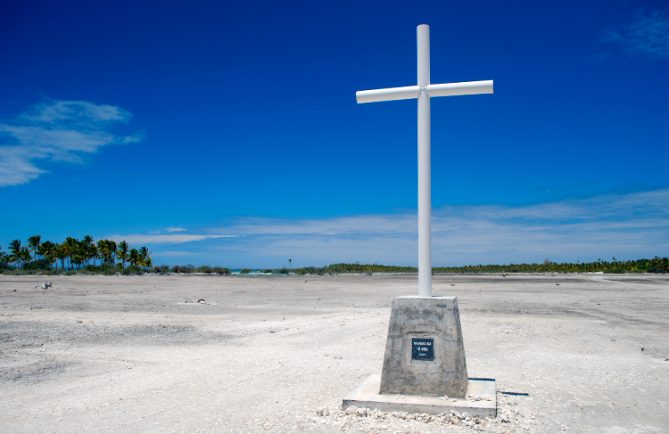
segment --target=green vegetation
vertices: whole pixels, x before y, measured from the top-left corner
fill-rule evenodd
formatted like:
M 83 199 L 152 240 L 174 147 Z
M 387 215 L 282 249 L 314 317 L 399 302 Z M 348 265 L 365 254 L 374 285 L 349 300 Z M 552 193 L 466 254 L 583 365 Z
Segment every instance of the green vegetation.
M 175 265 L 171 267 L 163 265 L 159 267 L 155 267 L 154 271 L 163 274 L 170 272 L 175 273 L 187 274 L 198 273 L 211 274 L 226 275 L 230 275 L 230 269 L 223 267 L 214 267 L 205 265 L 197 267 L 193 265 Z
M 546 260 L 542 263 L 514 264 L 500 265 L 473 265 L 454 267 L 433 267 L 433 273 L 460 273 L 464 274 L 489 273 L 573 273 L 594 272 L 617 273 L 669 273 L 669 258 L 656 257 L 651 259 L 643 259 L 622 261 L 614 258 L 610 261 L 598 260 L 593 262 L 559 263 Z M 413 273 L 417 272 L 416 267 L 398 266 L 391 266 L 375 264 L 341 263 L 318 268 L 314 267 L 308 267 L 291 270 L 297 274 L 322 274 L 345 273 L 371 273 L 380 272 L 391 273 L 396 272 Z
M 458 267 L 439 267 L 434 269 L 434 273 L 550 273 L 578 273 L 593 272 L 616 273 L 665 273 L 669 272 L 669 258 L 655 257 L 651 259 L 643 259 L 622 261 L 614 258 L 610 261 L 606 261 L 599 259 L 593 262 L 559 263 L 546 260 L 542 263 L 497 265 L 477 265 Z
M 389 266 L 377 264 L 340 263 L 338 264 L 332 264 L 325 267 L 323 271 L 326 273 L 348 273 L 346 272 L 361 273 L 386 272 L 417 272 L 417 267 L 401 266 Z
M 41 235 L 35 235 L 28 238 L 28 246 L 22 246 L 21 240 L 14 240 L 9 243 L 9 252 L 5 254 L 0 247 L 0 272 L 29 273 L 69 273 L 114 274 L 120 272 L 126 274 L 140 274 L 151 269 L 152 263 L 149 251 L 145 246 L 138 249 L 130 248 L 127 242 L 123 241 L 117 243 L 111 240 L 101 240 L 96 244 L 91 236 L 86 236 L 79 240 L 69 236 L 61 243 L 56 243 L 49 241 L 42 241 Z

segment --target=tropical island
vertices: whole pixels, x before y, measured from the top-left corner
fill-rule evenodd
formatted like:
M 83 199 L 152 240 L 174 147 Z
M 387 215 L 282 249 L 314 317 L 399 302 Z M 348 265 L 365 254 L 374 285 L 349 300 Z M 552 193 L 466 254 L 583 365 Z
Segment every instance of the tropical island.
M 42 241 L 41 235 L 34 235 L 28 238 L 26 246 L 18 238 L 10 242 L 8 252 L 4 252 L 0 245 L 0 274 L 142 274 L 147 273 L 166 274 L 170 273 L 187 274 L 193 273 L 227 275 L 232 273 L 228 267 L 204 265 L 153 265 L 148 247 L 131 248 L 127 242 L 104 239 L 96 241 L 89 235 L 82 238 L 68 237 L 61 243 Z M 614 257 L 609 261 L 600 259 L 588 262 L 555 262 L 547 259 L 540 263 L 500 264 L 487 264 L 433 267 L 433 274 L 451 273 L 468 274 L 491 273 L 663 273 L 669 272 L 669 258 L 665 257 L 646 258 L 631 260 L 619 260 Z M 315 274 L 319 275 L 347 273 L 417 273 L 417 267 L 374 264 L 362 264 L 357 263 L 338 263 L 320 267 L 313 266 L 296 268 L 262 269 L 241 268 L 238 274 Z

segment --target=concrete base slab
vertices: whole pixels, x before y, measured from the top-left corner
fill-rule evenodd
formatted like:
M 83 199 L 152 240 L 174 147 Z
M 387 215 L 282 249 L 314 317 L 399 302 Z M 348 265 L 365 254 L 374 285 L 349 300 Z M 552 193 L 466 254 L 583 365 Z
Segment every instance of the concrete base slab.
M 496 417 L 497 413 L 496 390 L 496 384 L 494 379 L 469 379 L 466 398 L 446 398 L 427 396 L 391 394 L 380 394 L 380 374 L 374 374 L 367 378 L 359 387 L 343 400 L 342 409 L 352 406 L 363 408 L 377 409 L 385 412 L 400 411 L 411 413 L 421 413 L 436 414 L 454 411 L 461 413 L 465 412 L 473 416 L 488 417 Z

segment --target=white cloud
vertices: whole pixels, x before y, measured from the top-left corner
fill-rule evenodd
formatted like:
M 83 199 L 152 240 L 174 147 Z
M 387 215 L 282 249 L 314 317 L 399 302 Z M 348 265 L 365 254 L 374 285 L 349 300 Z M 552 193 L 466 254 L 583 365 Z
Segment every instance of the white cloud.
M 46 162 L 82 163 L 84 155 L 94 153 L 104 146 L 115 144 L 128 144 L 140 141 L 142 137 L 140 133 L 121 134 L 116 132 L 117 127 L 128 123 L 131 117 L 130 113 L 116 106 L 95 104 L 83 101 L 45 101 L 37 104 L 11 122 L 0 123 L 0 187 L 28 183 L 48 171 L 40 167 Z
M 605 31 L 602 35 L 602 40 L 607 43 L 615 44 L 621 47 L 628 53 L 634 55 L 645 55 L 651 57 L 663 59 L 669 59 L 669 18 L 666 12 L 661 10 L 647 11 L 642 9 L 636 16 L 634 20 L 629 24 Z
M 60 125 L 64 123 L 79 124 L 83 126 L 90 125 L 91 123 L 98 124 L 113 122 L 120 122 L 127 123 L 131 117 L 130 113 L 116 106 L 99 104 L 95 104 L 83 101 L 45 101 L 37 104 L 30 110 L 19 117 L 30 122 L 36 122 L 44 124 Z
M 166 250 L 160 252 L 160 256 L 162 257 L 171 258 L 175 257 L 178 258 L 183 258 L 195 255 L 195 253 L 193 252 L 181 250 Z
M 102 237 L 102 239 L 109 239 L 115 241 L 125 241 L 131 244 L 176 244 L 185 243 L 210 239 L 233 238 L 236 237 L 235 235 L 219 234 L 150 234 L 115 234 Z
M 570 261 L 617 257 L 628 258 L 669 255 L 669 189 L 618 195 L 603 195 L 587 199 L 571 200 L 523 206 L 451 206 L 435 209 L 432 222 L 433 264 L 438 265 L 457 265 L 479 263 L 501 263 L 551 260 Z M 228 258 L 232 265 L 281 266 L 290 256 L 297 265 L 322 265 L 335 262 L 370 262 L 411 265 L 416 263 L 417 247 L 417 222 L 415 211 L 394 214 L 366 215 L 338 218 L 287 220 L 271 219 L 245 219 L 225 228 L 226 232 L 240 235 L 239 242 L 211 243 L 206 258 Z
M 174 226 L 175 227 L 166 227 L 164 231 L 168 233 L 184 232 L 188 230 L 182 227 L 178 227 Z
M 359 234 L 384 233 L 413 233 L 415 217 L 409 214 L 397 214 L 392 216 L 384 215 L 366 215 L 326 219 L 311 219 L 289 220 L 252 218 L 241 221 L 229 229 L 244 235 L 280 235 L 284 236 L 297 235 L 342 236 Z
M 669 255 L 669 188 L 636 193 L 594 196 L 586 199 L 568 200 L 521 206 L 481 205 L 462 205 L 441 207 L 434 210 L 432 222 L 433 264 L 437 266 L 485 263 L 540 262 L 547 258 L 556 261 L 570 261 L 618 258 L 622 259 Z M 221 228 L 202 229 L 193 234 L 177 226 L 164 228 L 159 232 L 144 234 L 118 234 L 105 237 L 119 241 L 125 240 L 134 245 L 153 245 L 152 250 L 155 263 L 195 263 L 235 267 L 286 267 L 288 258 L 293 259 L 293 266 L 317 266 L 340 262 L 380 263 L 415 266 L 417 253 L 417 221 L 415 209 L 399 213 L 328 218 L 293 219 L 243 218 Z

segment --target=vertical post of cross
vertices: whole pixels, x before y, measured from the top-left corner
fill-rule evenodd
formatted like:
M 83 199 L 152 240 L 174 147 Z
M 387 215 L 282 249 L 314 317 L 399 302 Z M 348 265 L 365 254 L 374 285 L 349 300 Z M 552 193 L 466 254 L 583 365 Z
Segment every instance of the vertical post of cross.
M 488 80 L 452 83 L 430 84 L 430 57 L 429 26 L 424 24 L 417 27 L 417 85 L 358 91 L 355 96 L 358 103 L 365 103 L 411 99 L 417 98 L 418 102 L 417 130 L 418 146 L 418 293 L 420 297 L 432 297 L 431 225 L 431 143 L 430 120 L 430 101 L 431 97 L 487 94 L 493 93 L 493 80 Z
M 418 275 L 419 297 L 432 297 L 431 230 L 431 144 L 430 121 L 430 97 L 426 88 L 430 85 L 430 58 L 429 25 L 418 25 L 417 30 L 417 69 L 419 93 L 418 98 L 418 189 Z

